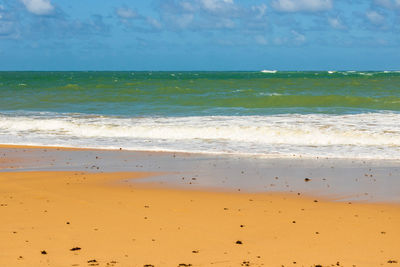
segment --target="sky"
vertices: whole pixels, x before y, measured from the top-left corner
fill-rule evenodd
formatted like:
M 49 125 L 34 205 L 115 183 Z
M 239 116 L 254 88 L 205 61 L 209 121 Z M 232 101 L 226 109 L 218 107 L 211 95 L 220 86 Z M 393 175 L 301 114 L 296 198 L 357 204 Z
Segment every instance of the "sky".
M 227 70 L 257 70 L 266 69 L 289 70 L 400 70 L 400 0 L 188 0 L 0 0 L 0 70 Z

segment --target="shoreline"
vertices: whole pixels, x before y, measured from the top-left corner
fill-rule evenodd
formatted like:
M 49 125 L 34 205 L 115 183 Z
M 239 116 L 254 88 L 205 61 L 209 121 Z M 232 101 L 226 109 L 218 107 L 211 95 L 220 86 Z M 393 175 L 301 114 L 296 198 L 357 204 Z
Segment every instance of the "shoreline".
M 252 158 L 267 159 L 295 159 L 316 160 L 320 159 L 348 161 L 376 161 L 395 162 L 400 164 L 400 158 L 366 158 L 361 157 L 357 158 L 353 157 L 336 157 L 320 156 L 294 155 L 265 154 L 249 153 L 221 152 L 206 152 L 196 151 L 192 152 L 188 151 L 168 150 L 143 150 L 119 148 L 107 148 L 85 147 L 66 146 L 50 145 L 34 145 L 12 144 L 0 144 L 0 148 L 21 148 L 44 149 L 67 150 L 77 151 L 81 150 L 92 151 L 124 151 L 140 153 L 156 153 L 177 154 L 188 155 L 211 156 L 234 157 Z

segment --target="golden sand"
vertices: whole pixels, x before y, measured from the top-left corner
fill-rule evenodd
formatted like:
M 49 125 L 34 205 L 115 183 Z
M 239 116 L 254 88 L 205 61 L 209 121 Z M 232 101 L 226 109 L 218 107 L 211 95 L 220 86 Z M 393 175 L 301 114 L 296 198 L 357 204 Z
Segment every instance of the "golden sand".
M 159 175 L 155 173 L 96 173 L 74 172 L 1 172 L 0 180 L 0 266 L 213 266 L 382 266 L 396 266 L 400 259 L 400 207 L 396 205 L 328 202 L 300 196 L 291 196 L 283 194 L 255 194 L 178 190 L 139 185 L 127 182 L 127 179 Z

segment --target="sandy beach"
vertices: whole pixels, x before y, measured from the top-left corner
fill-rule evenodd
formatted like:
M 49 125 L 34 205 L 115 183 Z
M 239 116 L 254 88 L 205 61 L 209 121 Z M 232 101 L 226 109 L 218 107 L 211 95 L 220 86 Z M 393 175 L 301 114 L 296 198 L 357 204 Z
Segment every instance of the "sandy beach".
M 19 167 L 33 162 L 26 162 L 27 154 L 35 156 L 42 148 L 6 147 L 2 146 L 2 163 L 3 170 L 0 174 L 0 215 L 0 266 L 227 266 L 392 266 L 400 261 L 400 206 L 395 203 L 373 203 L 339 202 L 310 195 L 271 192 L 265 193 L 222 192 L 213 190 L 164 187 L 157 183 L 145 183 L 147 178 L 168 176 L 163 170 L 124 172 L 102 172 L 75 170 L 30 170 Z M 5 160 L 10 149 L 21 156 L 11 161 Z M 80 150 L 67 149 L 72 153 Z M 3 169 L 14 164 L 12 169 Z
M 158 0 L 138 1 L 0 0 L 0 267 L 186 267 L 190 266 L 355 267 L 400 266 L 400 0 L 339 1 L 333 0 Z

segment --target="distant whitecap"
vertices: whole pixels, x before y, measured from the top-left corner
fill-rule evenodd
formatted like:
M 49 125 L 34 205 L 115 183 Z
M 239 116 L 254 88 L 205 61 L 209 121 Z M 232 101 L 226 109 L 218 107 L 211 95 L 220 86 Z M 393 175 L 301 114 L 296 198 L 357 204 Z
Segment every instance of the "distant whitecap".
M 268 73 L 273 74 L 277 73 L 277 70 L 261 70 L 262 73 Z

